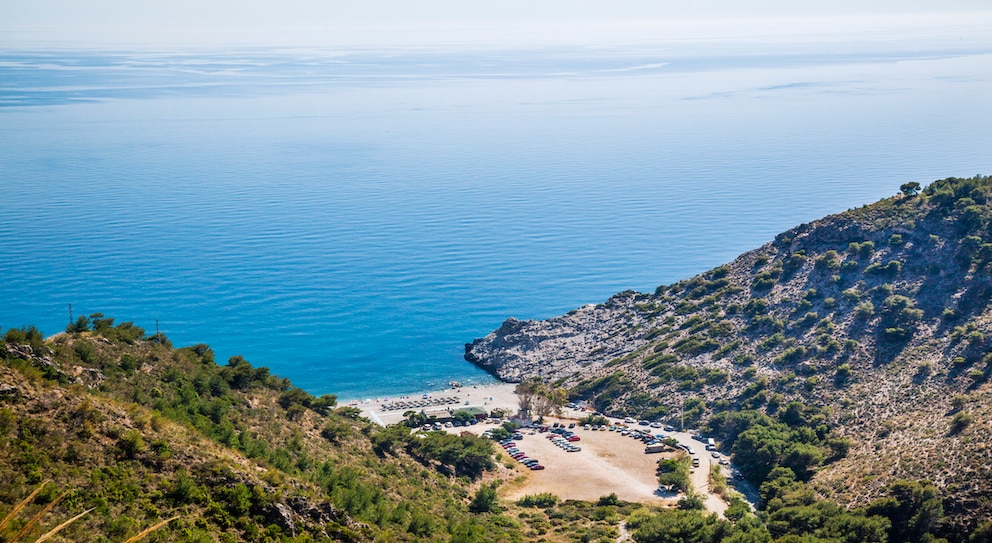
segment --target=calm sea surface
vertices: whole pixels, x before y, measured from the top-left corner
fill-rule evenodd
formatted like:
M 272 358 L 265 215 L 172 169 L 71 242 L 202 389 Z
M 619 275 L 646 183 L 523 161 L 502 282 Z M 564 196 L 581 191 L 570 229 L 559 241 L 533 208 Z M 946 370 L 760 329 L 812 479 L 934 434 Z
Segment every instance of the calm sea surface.
M 834 47 L 745 47 L 663 46 L 632 49 L 457 51 L 294 50 L 179 53 L 46 51 L 0 53 L 0 327 L 34 324 L 50 335 L 65 328 L 70 302 L 76 315 L 98 311 L 154 331 L 156 321 L 176 345 L 209 342 L 221 363 L 238 353 L 313 392 L 357 398 L 442 387 L 451 379 L 485 381 L 486 375 L 462 360 L 463 344 L 492 330 L 507 317 L 546 318 L 627 289 L 648 291 L 724 263 L 789 227 L 893 194 L 903 182 L 988 173 L 992 138 L 992 47 L 881 44 L 866 52 Z

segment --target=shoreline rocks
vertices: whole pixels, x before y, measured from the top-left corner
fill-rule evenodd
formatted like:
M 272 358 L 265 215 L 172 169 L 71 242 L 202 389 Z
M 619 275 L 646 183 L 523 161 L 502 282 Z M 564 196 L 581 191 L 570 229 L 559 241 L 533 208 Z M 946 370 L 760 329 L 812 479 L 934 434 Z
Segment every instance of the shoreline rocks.
M 544 320 L 519 320 L 511 316 L 498 328 L 486 336 L 465 344 L 465 359 L 505 382 L 515 383 L 532 376 L 553 380 L 568 379 L 581 370 L 583 374 L 594 373 L 600 367 L 614 358 L 626 355 L 640 346 L 644 341 L 621 333 L 639 325 L 644 320 L 635 309 L 635 304 L 647 295 L 625 290 L 599 305 L 587 305 L 563 315 Z

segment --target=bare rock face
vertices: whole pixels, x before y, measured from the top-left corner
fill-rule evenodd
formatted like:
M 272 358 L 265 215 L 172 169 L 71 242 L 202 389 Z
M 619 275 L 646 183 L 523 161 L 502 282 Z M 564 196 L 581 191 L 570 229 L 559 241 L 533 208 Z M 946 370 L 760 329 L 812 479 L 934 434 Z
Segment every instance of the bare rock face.
M 296 531 L 293 516 L 293 511 L 286 505 L 282 503 L 276 503 L 267 510 L 267 521 L 278 525 L 295 536 Z
M 275 503 L 265 509 L 266 520 L 279 526 L 295 535 L 298 528 L 303 528 L 307 525 L 320 527 L 330 538 L 343 526 L 355 530 L 362 530 L 368 528 L 364 524 L 353 521 L 348 515 L 327 502 L 314 502 L 304 497 L 297 496 L 291 498 L 284 503 Z
M 21 395 L 21 391 L 17 386 L 4 384 L 5 385 L 0 385 L 0 396 L 11 397 L 17 397 Z
M 641 319 L 633 307 L 640 298 L 646 296 L 629 290 L 613 297 L 603 304 L 584 306 L 565 315 L 545 320 L 533 320 L 521 321 L 511 316 L 495 331 L 466 345 L 465 359 L 507 382 L 518 382 L 527 377 L 537 376 L 557 379 L 583 368 L 585 373 L 594 373 L 598 366 L 634 350 L 643 342 L 620 333 L 640 324 Z

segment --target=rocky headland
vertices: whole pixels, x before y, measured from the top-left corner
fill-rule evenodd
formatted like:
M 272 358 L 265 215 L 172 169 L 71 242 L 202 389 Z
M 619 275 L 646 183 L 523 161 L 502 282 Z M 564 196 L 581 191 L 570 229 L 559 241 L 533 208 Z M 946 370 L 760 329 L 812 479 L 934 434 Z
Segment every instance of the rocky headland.
M 903 478 L 932 480 L 953 496 L 951 508 L 964 525 L 992 512 L 992 386 L 989 382 L 992 374 L 992 231 L 990 201 L 992 177 L 938 180 L 918 194 L 913 184 L 904 185 L 903 194 L 793 228 L 725 265 L 650 293 L 622 292 L 601 304 L 584 306 L 568 314 L 541 321 L 507 320 L 499 329 L 466 345 L 466 359 L 510 382 L 534 376 L 569 389 L 573 398 L 586 398 L 606 413 L 704 425 L 715 415 L 749 408 L 772 414 L 792 400 L 818 407 L 831 427 L 853 443 L 845 458 L 817 469 L 813 482 L 821 494 L 851 506 L 867 504 L 890 482 Z

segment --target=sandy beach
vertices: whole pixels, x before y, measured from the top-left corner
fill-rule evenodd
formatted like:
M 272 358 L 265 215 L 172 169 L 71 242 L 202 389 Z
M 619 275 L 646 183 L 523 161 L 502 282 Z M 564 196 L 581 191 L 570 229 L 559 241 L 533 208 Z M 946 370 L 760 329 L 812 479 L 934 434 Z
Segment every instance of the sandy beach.
M 355 400 L 343 403 L 361 409 L 362 415 L 379 424 L 386 425 L 400 422 L 403 418 L 403 413 L 409 410 L 424 411 L 427 415 L 436 414 L 460 407 L 479 407 L 488 410 L 504 408 L 515 412 L 518 407 L 517 397 L 514 391 L 516 384 L 504 383 L 474 385 L 424 392 L 415 392 L 359 401 Z

